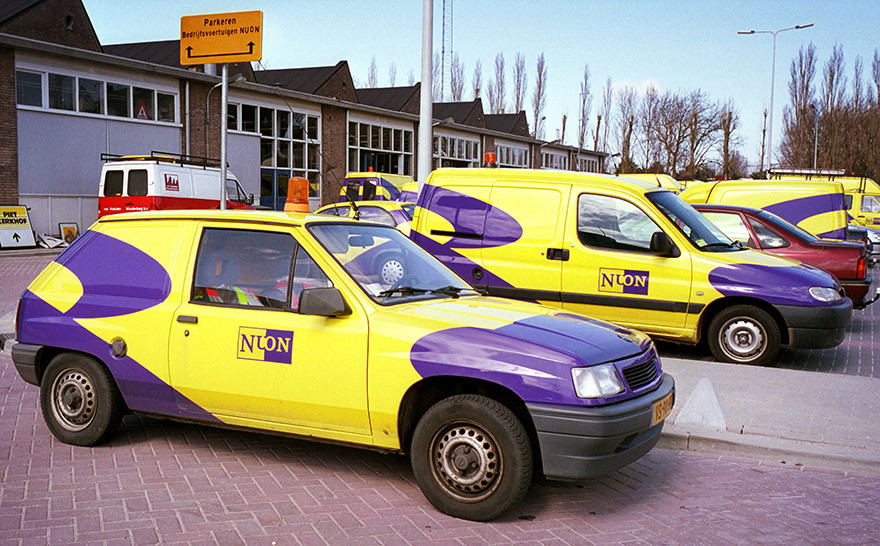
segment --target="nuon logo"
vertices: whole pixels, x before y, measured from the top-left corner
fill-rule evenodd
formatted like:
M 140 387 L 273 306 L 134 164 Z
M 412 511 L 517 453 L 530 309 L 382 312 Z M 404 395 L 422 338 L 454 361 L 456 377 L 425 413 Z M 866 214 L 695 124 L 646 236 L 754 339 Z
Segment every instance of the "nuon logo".
M 292 364 L 292 343 L 294 332 L 288 331 L 246 327 L 240 327 L 238 332 L 237 349 L 237 358 L 242 359 L 289 364 Z
M 599 291 L 629 294 L 647 295 L 649 284 L 649 272 L 647 271 L 599 268 Z

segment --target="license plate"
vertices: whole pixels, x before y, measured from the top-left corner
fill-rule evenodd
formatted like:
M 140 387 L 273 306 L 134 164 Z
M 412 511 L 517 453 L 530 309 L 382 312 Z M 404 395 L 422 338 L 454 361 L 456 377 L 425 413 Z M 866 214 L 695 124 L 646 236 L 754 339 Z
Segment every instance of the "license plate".
M 674 404 L 674 388 L 672 391 L 660 400 L 654 403 L 653 406 L 652 427 L 660 423 L 668 416 L 672 409 Z

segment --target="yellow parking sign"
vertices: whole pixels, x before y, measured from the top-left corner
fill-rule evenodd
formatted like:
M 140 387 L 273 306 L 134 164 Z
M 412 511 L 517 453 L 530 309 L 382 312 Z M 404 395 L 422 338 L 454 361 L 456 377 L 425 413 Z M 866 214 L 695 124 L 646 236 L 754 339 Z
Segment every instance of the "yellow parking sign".
M 180 61 L 181 65 L 190 65 L 220 63 L 229 63 L 260 60 L 262 56 L 262 10 L 241 12 L 187 16 L 181 17 Z

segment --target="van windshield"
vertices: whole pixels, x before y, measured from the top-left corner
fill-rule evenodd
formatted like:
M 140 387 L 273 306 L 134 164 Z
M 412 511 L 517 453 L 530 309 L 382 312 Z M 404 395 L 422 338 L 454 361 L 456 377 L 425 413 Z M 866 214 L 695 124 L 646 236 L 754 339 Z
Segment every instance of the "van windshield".
M 430 299 L 478 295 L 477 291 L 463 282 L 439 261 L 394 228 L 376 225 L 349 223 L 312 223 L 307 228 L 314 236 L 373 300 L 382 305 L 396 304 L 415 299 Z
M 646 194 L 647 198 L 682 232 L 697 249 L 710 252 L 724 252 L 745 250 L 744 248 L 734 243 L 713 224 L 691 206 L 676 195 L 668 191 L 657 191 Z

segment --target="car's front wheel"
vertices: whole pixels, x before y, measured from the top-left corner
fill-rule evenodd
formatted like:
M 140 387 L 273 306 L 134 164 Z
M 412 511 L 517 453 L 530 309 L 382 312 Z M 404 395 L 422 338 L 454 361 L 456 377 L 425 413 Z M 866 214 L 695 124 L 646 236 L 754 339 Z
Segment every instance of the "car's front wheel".
M 708 343 L 713 356 L 720 361 L 725 362 L 764 365 L 772 363 L 779 349 L 780 343 L 780 331 L 775 321 L 765 310 L 749 305 L 736 305 L 723 310 L 714 317 L 710 324 L 708 332 Z
M 415 478 L 422 492 L 435 507 L 446 514 L 469 520 L 485 521 L 497 518 L 523 498 L 531 481 L 533 462 L 530 442 L 523 425 L 509 409 L 495 400 L 480 395 L 457 395 L 442 400 L 430 408 L 419 421 L 412 440 L 411 458 Z
M 110 372 L 100 363 L 88 356 L 70 353 L 63 353 L 52 359 L 41 380 L 40 400 L 43 417 L 52 434 L 65 443 L 82 446 L 91 446 L 107 440 L 118 428 L 124 411 L 123 401 Z

